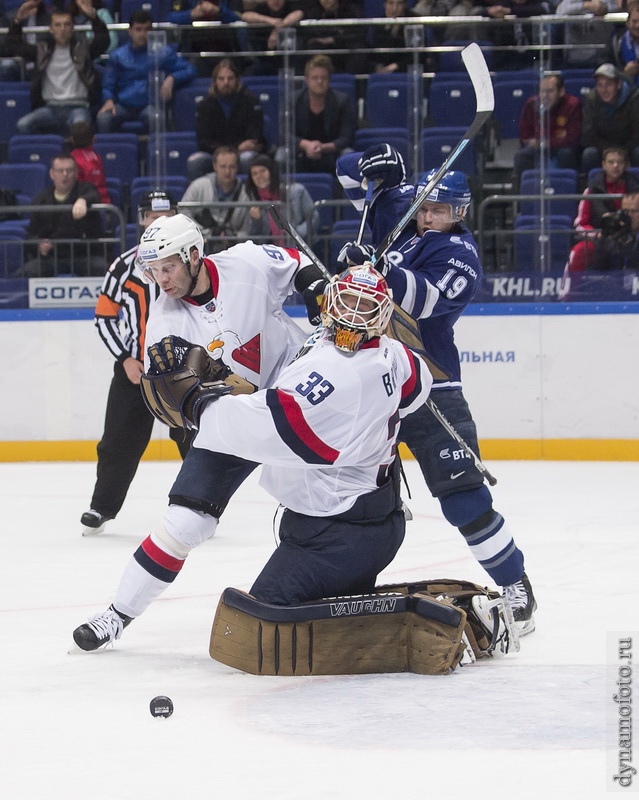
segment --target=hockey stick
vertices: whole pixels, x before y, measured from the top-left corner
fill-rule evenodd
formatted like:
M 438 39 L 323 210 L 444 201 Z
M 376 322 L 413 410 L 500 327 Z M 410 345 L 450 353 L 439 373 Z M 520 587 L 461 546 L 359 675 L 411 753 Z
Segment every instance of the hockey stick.
M 491 78 L 482 51 L 474 41 L 460 52 L 473 86 L 476 98 L 476 115 L 462 138 L 423 189 L 415 196 L 414 200 L 395 226 L 387 235 L 377 248 L 372 261 L 373 265 L 379 261 L 399 236 L 443 176 L 451 167 L 470 142 L 476 137 L 482 127 L 492 114 L 494 107 L 494 96 Z
M 395 303 L 390 326 L 394 337 L 418 353 L 426 362 L 434 378 L 445 379 L 449 377 L 433 360 L 425 350 L 417 322 Z M 288 233 L 297 245 L 300 251 L 305 253 L 322 274 L 325 279 L 330 281 L 333 277 L 309 246 L 282 213 L 276 205 L 272 204 L 269 207 L 269 212 L 282 230 Z
M 426 405 L 449 434 L 473 461 L 476 468 L 492 487 L 497 483 L 497 479 L 492 475 L 471 447 L 469 446 L 443 414 L 429 396 L 426 401 Z
M 473 461 L 475 466 L 483 477 L 493 486 L 497 482 L 476 454 L 443 415 L 429 396 L 425 403 L 440 423 L 464 451 Z M 281 229 L 285 231 L 293 238 L 301 252 L 305 253 L 326 279 L 330 281 L 333 277 L 301 236 L 284 216 L 275 204 L 271 204 L 269 211 Z M 433 377 L 447 378 L 449 376 L 437 367 L 425 352 L 418 327 L 416 321 L 402 310 L 395 303 L 395 309 L 399 309 L 406 318 L 412 322 L 411 331 L 414 325 L 415 331 L 412 336 L 416 339 L 416 346 L 413 346 L 404 339 L 396 337 L 400 341 L 415 350 L 425 361 Z M 392 315 L 396 317 L 396 310 Z
M 375 186 L 373 181 L 370 181 L 367 186 L 360 224 L 355 242 L 355 245 L 360 245 L 362 241 L 369 212 L 372 201 Z

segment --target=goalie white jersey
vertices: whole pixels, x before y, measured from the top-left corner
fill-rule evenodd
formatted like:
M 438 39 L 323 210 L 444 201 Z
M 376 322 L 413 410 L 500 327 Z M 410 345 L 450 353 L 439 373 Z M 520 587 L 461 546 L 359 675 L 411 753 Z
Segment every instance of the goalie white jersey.
M 351 508 L 359 496 L 373 491 L 384 483 L 396 452 L 396 439 L 400 419 L 426 402 L 432 379 L 423 361 L 400 343 L 385 336 L 371 340 L 353 354 L 342 353 L 329 340 L 322 328 L 308 342 L 312 345 L 277 377 L 275 387 L 249 395 L 221 398 L 204 408 L 194 446 L 234 455 L 263 464 L 261 485 L 285 507 L 306 515 L 325 516 L 339 514 Z
M 293 249 L 244 242 L 203 260 L 211 278 L 213 298 L 201 307 L 189 298 L 175 299 L 162 292 L 152 308 L 147 325 L 145 348 L 169 335 L 180 336 L 190 342 L 204 346 L 214 358 L 221 358 L 232 370 L 260 388 L 271 385 L 278 372 L 293 359 L 303 343 L 305 335 L 292 319 L 282 310 L 282 304 L 293 289 L 293 282 L 298 269 L 310 263 L 306 256 Z M 145 369 L 149 367 L 148 356 L 145 352 Z

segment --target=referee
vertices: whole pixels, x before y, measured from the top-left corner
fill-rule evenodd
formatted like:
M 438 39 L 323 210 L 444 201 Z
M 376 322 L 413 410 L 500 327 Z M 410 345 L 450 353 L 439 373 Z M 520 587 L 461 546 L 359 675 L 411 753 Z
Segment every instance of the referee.
M 97 448 L 97 478 L 89 510 L 82 514 L 83 535 L 98 532 L 108 520 L 115 518 L 123 504 L 141 458 L 151 437 L 154 419 L 145 405 L 139 385 L 144 368 L 144 339 L 150 304 L 156 299 L 159 289 L 156 284 L 146 282 L 135 265 L 137 254 L 137 245 L 116 259 L 107 271 L 95 309 L 95 325 L 104 344 L 115 359 L 114 370 L 107 401 L 104 431 Z M 138 222 L 145 230 L 159 217 L 176 214 L 176 204 L 165 191 L 155 190 L 144 195 L 138 207 Z M 171 428 L 170 433 L 184 458 L 193 437 L 183 430 Z

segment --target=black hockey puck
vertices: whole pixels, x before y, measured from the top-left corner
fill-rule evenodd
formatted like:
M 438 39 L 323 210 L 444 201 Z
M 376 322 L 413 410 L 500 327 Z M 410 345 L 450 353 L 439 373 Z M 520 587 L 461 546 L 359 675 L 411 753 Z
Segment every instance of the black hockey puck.
M 150 714 L 155 717 L 167 718 L 172 715 L 174 708 L 172 700 L 168 697 L 164 696 L 156 696 L 150 702 Z

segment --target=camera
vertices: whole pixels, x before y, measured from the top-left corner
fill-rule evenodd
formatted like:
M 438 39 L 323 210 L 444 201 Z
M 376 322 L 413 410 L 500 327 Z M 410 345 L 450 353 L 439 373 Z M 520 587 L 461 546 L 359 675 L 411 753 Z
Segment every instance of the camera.
M 620 209 L 612 213 L 608 213 L 603 215 L 601 223 L 601 230 L 602 236 L 614 236 L 618 238 L 623 238 L 631 231 L 631 220 L 628 211 L 624 209 Z

